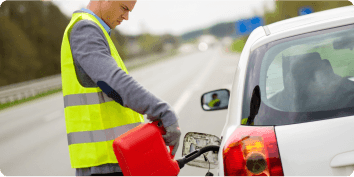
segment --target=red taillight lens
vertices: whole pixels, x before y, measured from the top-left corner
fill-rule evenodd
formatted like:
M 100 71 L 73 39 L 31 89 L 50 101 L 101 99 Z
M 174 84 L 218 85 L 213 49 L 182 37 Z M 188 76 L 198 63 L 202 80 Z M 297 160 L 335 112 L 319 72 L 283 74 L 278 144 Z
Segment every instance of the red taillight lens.
M 224 147 L 223 153 L 224 165 L 224 171 L 226 176 L 284 176 L 282 168 L 277 144 L 274 129 L 273 127 L 239 127 L 230 137 L 226 143 Z

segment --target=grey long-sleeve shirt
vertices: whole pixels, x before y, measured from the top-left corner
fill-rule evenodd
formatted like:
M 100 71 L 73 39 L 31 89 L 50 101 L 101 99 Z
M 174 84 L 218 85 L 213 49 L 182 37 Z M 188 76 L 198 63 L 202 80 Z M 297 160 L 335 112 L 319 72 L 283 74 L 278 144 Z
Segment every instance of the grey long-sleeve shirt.
M 73 57 L 78 80 L 85 87 L 100 87 L 103 92 L 123 106 L 131 109 L 141 114 L 147 114 L 147 118 L 152 121 L 160 119 L 166 128 L 176 122 L 178 118 L 169 104 L 156 97 L 142 86 L 129 75 L 119 67 L 110 53 L 110 48 L 103 32 L 99 26 L 90 20 L 81 20 L 74 25 L 70 34 L 70 45 Z M 92 174 L 120 172 L 121 170 L 117 164 L 106 164 L 98 167 L 86 168 L 81 168 L 77 169 L 76 174 L 78 176 L 88 176 Z M 84 11 L 75 11 L 79 13 Z

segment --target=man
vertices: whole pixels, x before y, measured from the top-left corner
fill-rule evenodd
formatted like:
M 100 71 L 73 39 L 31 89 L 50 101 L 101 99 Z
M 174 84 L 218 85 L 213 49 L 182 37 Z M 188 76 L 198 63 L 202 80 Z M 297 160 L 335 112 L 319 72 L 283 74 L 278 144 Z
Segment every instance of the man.
M 220 103 L 220 99 L 218 99 L 218 95 L 215 93 L 213 94 L 212 95 L 212 99 L 208 104 L 210 108 L 217 107 L 219 106 L 221 102 Z
M 71 164 L 72 168 L 76 168 L 76 176 L 105 175 L 123 175 L 113 152 L 112 144 L 114 139 L 120 135 L 144 122 L 143 114 L 147 114 L 147 118 L 152 121 L 160 120 L 167 131 L 163 138 L 168 146 L 175 146 L 172 152 L 173 156 L 177 150 L 181 133 L 179 129 L 178 119 L 171 107 L 149 92 L 136 82 L 128 73 L 110 37 L 110 31 L 125 20 L 128 20 L 129 14 L 134 8 L 136 1 L 91 1 L 86 8 L 74 12 L 71 20 L 65 31 L 62 43 L 61 56 L 62 83 L 63 89 L 65 117 Z

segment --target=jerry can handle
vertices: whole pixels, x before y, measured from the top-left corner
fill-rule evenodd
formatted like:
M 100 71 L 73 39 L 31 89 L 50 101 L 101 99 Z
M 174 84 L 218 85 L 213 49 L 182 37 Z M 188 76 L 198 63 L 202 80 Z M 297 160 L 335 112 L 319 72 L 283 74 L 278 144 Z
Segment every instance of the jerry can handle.
M 160 131 L 161 134 L 164 135 L 166 134 L 165 128 L 163 126 L 161 120 L 156 120 L 158 121 L 153 121 L 152 124 L 156 126 L 157 126 Z M 175 146 L 169 146 L 170 151 L 170 155 L 171 159 L 174 159 L 175 155 L 172 155 L 172 151 L 174 147 Z

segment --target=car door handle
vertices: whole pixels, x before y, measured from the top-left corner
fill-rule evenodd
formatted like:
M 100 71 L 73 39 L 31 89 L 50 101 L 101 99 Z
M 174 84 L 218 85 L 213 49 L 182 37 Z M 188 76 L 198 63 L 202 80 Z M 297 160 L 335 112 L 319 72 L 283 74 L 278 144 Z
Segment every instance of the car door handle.
M 354 151 L 348 151 L 350 152 L 346 152 L 338 154 L 331 160 L 330 165 L 332 167 L 340 167 L 345 166 L 354 165 Z

